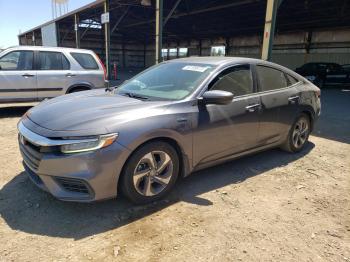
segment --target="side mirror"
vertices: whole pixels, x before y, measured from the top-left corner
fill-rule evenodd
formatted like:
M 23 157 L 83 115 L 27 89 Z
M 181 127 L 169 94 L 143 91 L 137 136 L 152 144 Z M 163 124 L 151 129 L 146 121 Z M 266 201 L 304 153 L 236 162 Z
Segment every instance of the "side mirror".
M 208 91 L 203 94 L 201 99 L 204 104 L 210 104 L 225 105 L 231 103 L 234 96 L 231 92 L 224 91 L 220 90 L 211 90 L 213 91 Z

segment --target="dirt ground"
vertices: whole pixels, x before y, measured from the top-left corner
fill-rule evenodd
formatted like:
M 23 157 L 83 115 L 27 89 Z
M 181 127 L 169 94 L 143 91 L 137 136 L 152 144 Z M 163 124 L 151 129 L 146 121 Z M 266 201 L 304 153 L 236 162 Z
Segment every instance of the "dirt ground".
M 0 261 L 241 261 L 350 261 L 350 92 L 345 90 L 325 90 L 322 95 L 323 103 L 323 114 L 305 151 L 294 155 L 282 152 L 276 149 L 250 156 L 199 172 L 179 182 L 176 188 L 168 198 L 158 203 L 145 206 L 134 206 L 123 199 L 112 200 L 91 204 L 68 203 L 59 201 L 36 188 L 29 180 L 23 170 L 16 140 L 17 135 L 16 124 L 28 107 L 8 105 L 0 107 Z

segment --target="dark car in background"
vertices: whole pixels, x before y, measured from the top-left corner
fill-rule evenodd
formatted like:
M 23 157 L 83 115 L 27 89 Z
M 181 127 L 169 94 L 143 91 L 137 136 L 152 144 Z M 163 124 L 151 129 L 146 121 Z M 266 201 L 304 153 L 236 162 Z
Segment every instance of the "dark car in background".
M 345 68 L 345 67 L 335 63 L 323 63 L 308 63 L 296 69 L 295 71 L 309 80 L 322 89 L 324 86 L 341 86 L 350 84 L 350 70 Z
M 346 64 L 342 65 L 343 70 L 349 73 L 350 73 L 350 64 Z

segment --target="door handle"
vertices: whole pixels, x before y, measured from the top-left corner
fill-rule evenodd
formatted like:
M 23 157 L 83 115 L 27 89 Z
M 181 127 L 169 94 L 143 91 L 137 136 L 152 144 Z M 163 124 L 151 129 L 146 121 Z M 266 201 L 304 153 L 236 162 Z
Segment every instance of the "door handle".
M 178 117 L 177 122 L 187 122 L 187 118 L 179 118 Z
M 64 76 L 68 77 L 72 77 L 77 75 L 70 73 L 68 73 Z
M 291 96 L 293 97 L 289 97 L 288 100 L 291 104 L 296 104 L 294 103 L 298 102 L 300 97 L 298 96 Z
M 251 112 L 255 112 L 257 108 L 258 108 L 262 105 L 260 104 L 252 104 L 254 105 L 250 105 L 245 107 L 246 109 L 246 111 Z
M 23 74 L 22 77 L 29 78 L 30 77 L 34 77 L 34 75 L 32 74 Z

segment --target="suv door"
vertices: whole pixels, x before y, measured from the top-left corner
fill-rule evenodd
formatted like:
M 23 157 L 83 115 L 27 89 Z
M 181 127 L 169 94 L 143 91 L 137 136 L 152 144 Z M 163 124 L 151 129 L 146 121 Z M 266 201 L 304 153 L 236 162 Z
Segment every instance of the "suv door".
M 44 51 L 37 52 L 38 62 L 37 80 L 38 90 L 38 99 L 41 100 L 53 97 L 64 94 L 67 89 L 67 78 L 73 77 L 70 71 L 70 63 L 62 52 Z
M 260 119 L 258 142 L 260 146 L 267 145 L 281 141 L 289 130 L 296 117 L 300 95 L 296 87 L 298 80 L 297 80 L 278 69 L 263 65 L 257 65 L 256 70 L 259 82 L 258 90 L 261 99 L 262 111 Z
M 244 64 L 230 67 L 224 70 L 216 76 L 208 86 L 208 90 L 222 90 L 231 92 L 235 95 L 231 103 L 227 105 L 215 105 L 211 104 L 198 106 L 198 118 L 197 127 L 193 134 L 193 162 L 194 166 L 204 163 L 220 159 L 255 147 L 258 134 L 260 97 L 253 92 L 255 91 L 253 76 L 250 65 Z
M 33 67 L 34 55 L 34 51 L 20 50 L 12 51 L 7 53 L 0 58 L 0 102 L 32 101 L 37 101 L 37 74 Z

